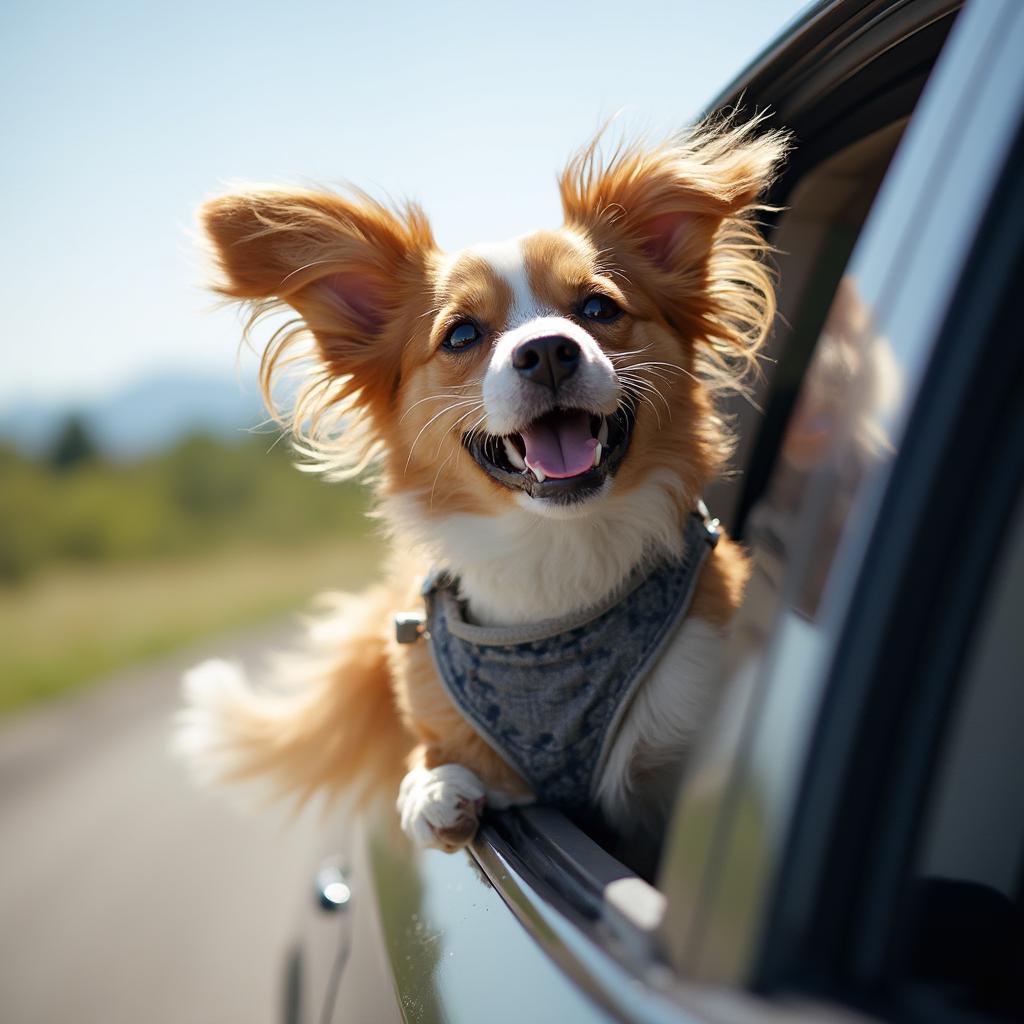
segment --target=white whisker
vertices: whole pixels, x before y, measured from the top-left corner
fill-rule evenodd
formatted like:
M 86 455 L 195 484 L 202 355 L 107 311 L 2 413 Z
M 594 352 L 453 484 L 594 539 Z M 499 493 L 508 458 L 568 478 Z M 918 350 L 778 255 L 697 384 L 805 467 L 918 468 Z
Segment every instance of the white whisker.
M 483 407 L 482 399 L 459 417 L 449 428 L 449 433 L 456 431 L 460 425 L 469 417 Z M 436 458 L 440 451 L 441 446 L 446 439 L 443 435 L 434 451 L 434 457 Z M 482 421 L 478 420 L 477 425 Z M 469 431 L 466 436 L 470 436 Z
M 429 495 L 428 503 L 428 507 L 432 508 L 434 495 L 437 483 L 442 471 L 451 461 L 455 454 L 454 449 L 441 464 L 435 474 Z
M 407 473 L 413 455 L 417 444 L 425 431 L 439 418 L 447 413 L 452 412 L 456 409 L 469 405 L 475 404 L 476 400 L 466 400 L 447 407 L 436 413 L 419 431 L 411 446 L 405 467 L 403 472 Z
M 487 416 L 486 411 L 465 434 L 468 439 L 472 439 L 480 428 L 485 423 Z
M 630 356 L 642 354 L 650 350 L 654 346 L 648 345 L 638 349 L 609 353 L 609 359 L 615 366 L 624 359 Z
M 413 409 L 426 402 L 447 399 L 463 399 L 467 396 L 463 394 L 459 394 L 439 393 L 441 394 L 430 395 L 416 401 L 403 413 L 399 420 L 399 423 L 403 422 Z M 455 386 L 465 388 L 473 385 Z
M 665 406 L 670 422 L 672 417 L 671 407 L 661 392 L 648 381 L 641 379 L 627 380 L 627 387 L 635 389 L 640 400 L 649 404 L 657 417 L 659 429 L 663 426 L 658 411 L 651 398 L 652 395 L 660 399 Z

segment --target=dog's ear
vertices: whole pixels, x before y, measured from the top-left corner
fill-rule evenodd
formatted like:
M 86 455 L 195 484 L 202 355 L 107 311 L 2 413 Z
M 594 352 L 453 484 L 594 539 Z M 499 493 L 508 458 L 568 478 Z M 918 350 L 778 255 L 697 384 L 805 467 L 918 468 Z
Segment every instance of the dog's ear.
M 744 360 L 761 345 L 774 311 L 771 281 L 762 261 L 768 247 L 749 220 L 759 198 L 769 186 L 789 143 L 783 132 L 765 132 L 756 119 L 741 126 L 728 121 L 697 126 L 691 133 L 658 145 L 620 144 L 604 160 L 599 136 L 570 162 L 559 182 L 566 225 L 588 234 L 634 285 L 646 290 L 673 325 L 688 337 L 699 338 L 712 325 L 711 345 L 744 351 Z
M 321 359 L 332 376 L 352 375 L 365 396 L 393 393 L 397 378 L 404 323 L 418 295 L 426 293 L 429 262 L 436 248 L 426 217 L 413 205 L 396 213 L 362 194 L 351 198 L 311 190 L 251 188 L 209 200 L 200 208 L 200 224 L 210 243 L 219 274 L 213 288 L 227 298 L 249 301 L 259 311 L 283 302 L 296 309 L 315 338 Z
M 614 234 L 648 260 L 655 271 L 670 273 L 689 265 L 706 250 L 707 239 L 725 219 L 741 215 L 767 189 L 787 148 L 786 136 L 778 132 L 755 134 L 756 122 L 740 126 L 726 124 L 697 126 L 690 134 L 657 146 L 619 145 L 605 164 L 600 157 L 600 136 L 573 159 L 559 181 L 563 208 L 568 224 Z

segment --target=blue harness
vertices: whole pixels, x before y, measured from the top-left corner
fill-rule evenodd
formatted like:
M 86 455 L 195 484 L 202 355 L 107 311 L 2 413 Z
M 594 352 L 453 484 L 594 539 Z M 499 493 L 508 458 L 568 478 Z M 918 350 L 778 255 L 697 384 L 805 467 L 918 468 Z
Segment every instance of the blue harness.
M 426 633 L 439 675 L 459 711 L 498 754 L 526 780 L 539 802 L 565 809 L 585 808 L 593 804 L 594 790 L 620 724 L 633 696 L 689 609 L 702 566 L 719 538 L 718 523 L 700 502 L 699 511 L 687 516 L 681 557 L 636 572 L 607 602 L 578 614 L 524 626 L 488 627 L 468 623 L 458 593 L 458 581 L 443 573 L 433 573 L 422 587 L 427 609 Z M 400 620 L 399 639 L 405 642 L 416 636 L 406 628 L 404 639 Z

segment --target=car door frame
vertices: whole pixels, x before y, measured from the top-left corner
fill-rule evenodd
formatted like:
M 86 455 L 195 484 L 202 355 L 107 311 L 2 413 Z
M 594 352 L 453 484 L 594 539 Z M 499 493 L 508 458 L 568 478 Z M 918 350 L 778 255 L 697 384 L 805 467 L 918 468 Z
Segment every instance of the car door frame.
M 1024 67 L 1014 58 L 1024 44 L 1024 12 L 1013 2 L 968 3 L 943 52 L 854 251 L 849 270 L 872 317 L 871 331 L 891 344 L 903 379 L 903 393 L 886 426 L 898 453 L 862 480 L 850 513 L 850 526 L 828 574 L 826 612 L 814 655 L 796 663 L 783 654 L 793 632 L 784 612 L 776 625 L 762 673 L 747 702 L 733 708 L 718 724 L 719 733 L 743 737 L 727 776 L 709 754 L 695 767 L 687 785 L 702 789 L 702 811 L 717 816 L 702 857 L 690 857 L 675 888 L 700 895 L 681 910 L 687 925 L 674 947 L 677 967 L 684 975 L 711 983 L 770 990 L 793 981 L 794 964 L 806 953 L 835 849 L 831 832 L 855 756 L 858 713 L 849 703 L 866 701 L 867 641 L 872 638 L 871 656 L 878 658 L 888 615 L 904 578 L 897 569 L 912 552 L 912 532 L 925 490 L 911 506 L 904 487 L 924 486 L 912 461 L 920 452 L 901 450 L 914 439 L 908 430 L 928 408 L 936 371 L 946 360 L 968 266 L 989 224 L 990 205 L 1015 143 L 1024 104 Z M 754 866 L 739 827 L 738 794 L 769 791 L 783 795 L 772 804 L 766 833 L 770 838 Z M 788 721 L 786 750 L 773 750 L 783 719 Z M 685 796 L 674 829 L 685 830 L 689 824 Z M 743 904 L 737 909 L 735 895 L 741 878 Z M 800 587 L 790 579 L 789 594 Z

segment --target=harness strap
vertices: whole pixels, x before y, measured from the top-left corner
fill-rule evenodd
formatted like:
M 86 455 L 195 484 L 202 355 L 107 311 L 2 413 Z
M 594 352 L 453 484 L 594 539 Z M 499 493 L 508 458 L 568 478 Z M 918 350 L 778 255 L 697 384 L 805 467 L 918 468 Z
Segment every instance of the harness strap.
M 479 626 L 466 622 L 460 614 L 449 619 L 449 628 L 453 635 L 468 642 L 485 645 L 504 645 L 539 641 L 588 624 L 600 617 L 632 593 L 647 578 L 647 570 L 638 567 L 624 585 L 615 591 L 602 603 L 569 615 L 514 627 L 491 627 Z M 427 635 L 425 611 L 401 611 L 394 616 L 396 642 L 400 644 L 412 644 Z M 444 569 L 434 569 L 427 576 L 421 588 L 424 598 L 446 593 L 453 602 L 458 589 L 458 580 Z M 720 520 L 711 516 L 704 500 L 698 500 L 694 514 L 701 519 L 705 533 L 704 538 L 710 550 L 714 550 L 721 535 Z
M 428 638 L 436 669 L 448 695 L 470 725 L 525 780 L 541 802 L 565 808 L 588 806 L 626 711 L 642 683 L 677 632 L 690 608 L 703 566 L 721 535 L 717 524 L 702 507 L 686 517 L 681 555 L 637 570 L 608 600 L 583 612 L 518 627 L 483 627 L 467 622 L 458 594 L 458 581 L 445 573 L 433 573 L 423 586 L 428 618 L 403 616 L 396 623 L 400 636 Z

